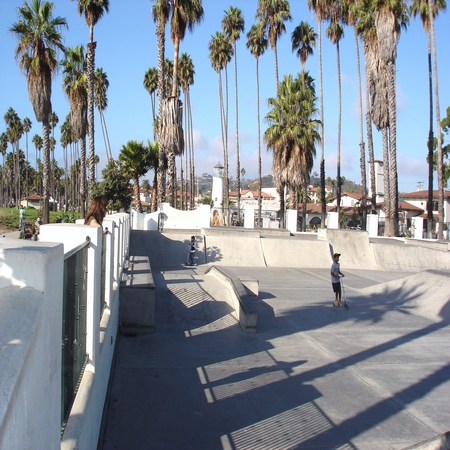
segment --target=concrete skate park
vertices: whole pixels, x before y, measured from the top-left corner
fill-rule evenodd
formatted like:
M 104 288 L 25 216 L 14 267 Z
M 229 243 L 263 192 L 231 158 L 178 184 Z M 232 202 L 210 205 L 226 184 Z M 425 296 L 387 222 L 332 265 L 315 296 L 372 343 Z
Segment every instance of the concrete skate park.
M 371 238 L 362 231 L 331 230 L 293 236 L 279 230 L 211 229 L 200 230 L 131 231 L 130 256 L 148 257 L 155 294 L 154 329 L 149 332 L 122 332 L 117 345 L 99 449 L 367 449 L 450 448 L 447 432 L 450 428 L 450 254 L 448 242 Z M 331 263 L 330 250 L 341 253 L 341 267 L 349 310 L 333 308 L 329 269 Z M 197 236 L 196 267 L 184 266 L 191 234 Z M 241 315 L 254 314 L 255 326 L 249 333 L 237 313 L 236 298 L 241 302 Z

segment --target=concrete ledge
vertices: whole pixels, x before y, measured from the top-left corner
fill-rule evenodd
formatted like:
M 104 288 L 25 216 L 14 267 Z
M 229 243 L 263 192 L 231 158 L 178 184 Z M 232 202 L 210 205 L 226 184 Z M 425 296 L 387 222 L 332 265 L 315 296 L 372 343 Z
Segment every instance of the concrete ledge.
M 256 301 L 258 297 L 259 283 L 257 280 L 246 280 L 242 281 L 222 268 L 211 266 L 205 273 L 213 276 L 224 284 L 229 289 L 231 296 L 231 305 L 235 311 L 234 315 L 243 330 L 249 333 L 255 333 L 257 329 L 257 316 Z
M 148 256 L 129 256 L 126 267 L 123 274 L 124 278 L 120 287 L 120 326 L 122 334 L 138 334 L 154 331 L 155 322 L 155 287 Z

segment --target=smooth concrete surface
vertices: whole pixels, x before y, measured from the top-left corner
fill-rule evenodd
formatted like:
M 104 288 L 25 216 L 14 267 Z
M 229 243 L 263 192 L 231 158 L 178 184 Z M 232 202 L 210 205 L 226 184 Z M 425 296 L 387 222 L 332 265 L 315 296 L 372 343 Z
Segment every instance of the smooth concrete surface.
M 402 449 L 447 432 L 450 427 L 450 277 L 449 271 L 407 272 L 358 269 L 346 266 L 345 254 L 340 258 L 349 310 L 333 308 L 329 267 L 268 268 L 257 265 L 226 267 L 240 277 L 259 280 L 258 329 L 256 334 L 246 334 L 239 327 L 217 281 L 204 275 L 208 266 L 198 260 L 199 266 L 192 268 L 183 267 L 182 260 L 188 248 L 189 231 L 175 238 L 156 234 L 148 241 L 140 234 L 131 235 L 130 254 L 137 251 L 150 257 L 157 293 L 155 334 L 119 337 L 104 418 L 104 430 L 98 446 L 102 450 L 165 449 L 231 450 L 252 449 Z

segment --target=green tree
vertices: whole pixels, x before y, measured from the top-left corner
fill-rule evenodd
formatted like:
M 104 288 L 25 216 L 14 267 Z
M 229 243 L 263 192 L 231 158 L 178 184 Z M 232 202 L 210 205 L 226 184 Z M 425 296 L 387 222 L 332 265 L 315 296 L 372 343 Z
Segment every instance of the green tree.
M 314 82 L 307 72 L 303 72 L 296 80 L 291 75 L 285 76 L 279 87 L 277 98 L 270 98 L 268 102 L 270 109 L 266 117 L 269 126 L 264 135 L 268 149 L 273 150 L 273 172 L 275 184 L 278 189 L 283 185 L 295 193 L 301 186 L 306 193 L 315 154 L 315 146 L 321 138 L 317 130 L 319 123 L 315 118 L 317 111 L 315 106 L 316 100 Z M 280 203 L 281 211 L 284 211 L 284 205 Z M 306 204 L 303 212 L 306 214 Z M 302 224 L 305 226 L 305 219 Z
M 94 27 L 103 16 L 104 14 L 109 12 L 109 0 L 78 0 L 78 13 L 80 16 L 84 15 L 86 24 L 89 28 L 89 42 L 87 48 L 87 68 L 88 86 L 87 90 L 88 104 L 88 131 L 90 148 L 89 149 L 89 184 L 91 188 L 95 182 L 95 149 L 94 106 L 94 83 L 95 61 L 95 55 L 96 43 L 94 40 Z
M 102 180 L 98 185 L 99 194 L 104 196 L 107 200 L 107 204 L 108 210 L 117 211 L 122 211 L 120 210 L 128 211 L 133 197 L 133 191 L 129 181 L 130 179 L 129 174 L 124 172 L 121 168 L 118 162 L 114 161 L 113 159 L 109 159 L 105 167 L 102 171 Z
M 262 204 L 262 187 L 261 154 L 261 138 L 260 115 L 260 106 L 259 61 L 259 57 L 263 55 L 268 46 L 268 42 L 266 37 L 264 28 L 260 22 L 252 25 L 252 26 L 247 35 L 247 47 L 255 58 L 256 62 L 256 77 L 257 99 L 257 117 L 258 139 L 258 223 L 261 228 L 262 226 L 261 214 Z
M 141 142 L 132 140 L 127 142 L 127 144 L 123 145 L 118 159 L 121 168 L 127 176 L 133 180 L 133 202 L 138 212 L 143 212 L 140 198 L 139 185 L 139 177 L 145 175 L 150 168 L 151 164 L 151 157 L 150 148 L 146 146 Z
M 61 29 L 67 26 L 66 20 L 60 16 L 53 18 L 53 3 L 37 0 L 33 0 L 29 3 L 24 3 L 18 10 L 19 20 L 11 26 L 10 31 L 18 37 L 19 41 L 15 53 L 22 71 L 26 74 L 28 91 L 37 121 L 42 123 L 43 131 L 44 164 L 43 185 L 44 203 L 42 219 L 44 224 L 49 223 L 50 142 L 49 135 L 50 130 L 48 120 L 52 110 L 51 99 L 51 85 L 52 75 L 57 66 L 56 50 L 64 51 Z
M 236 181 L 238 217 L 240 217 L 240 212 L 241 183 L 239 145 L 239 118 L 238 95 L 238 81 L 237 48 L 236 43 L 239 39 L 245 28 L 245 23 L 240 9 L 230 6 L 228 11 L 225 11 L 225 15 L 222 21 L 223 32 L 233 46 L 234 60 L 235 95 L 235 115 L 236 137 Z

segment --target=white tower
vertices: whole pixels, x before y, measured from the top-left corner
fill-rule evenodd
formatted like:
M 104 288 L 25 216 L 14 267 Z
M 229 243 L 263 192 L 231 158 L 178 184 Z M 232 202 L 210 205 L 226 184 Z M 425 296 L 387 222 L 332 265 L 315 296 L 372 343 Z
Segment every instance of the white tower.
M 224 167 L 219 163 L 214 166 L 213 179 L 212 194 L 213 208 L 223 208 L 223 178 L 224 176 L 223 171 Z
M 376 202 L 378 203 L 384 201 L 384 174 L 383 161 L 377 160 L 374 161 L 375 177 L 375 186 Z M 372 195 L 371 189 L 369 186 L 369 197 L 373 196 Z

